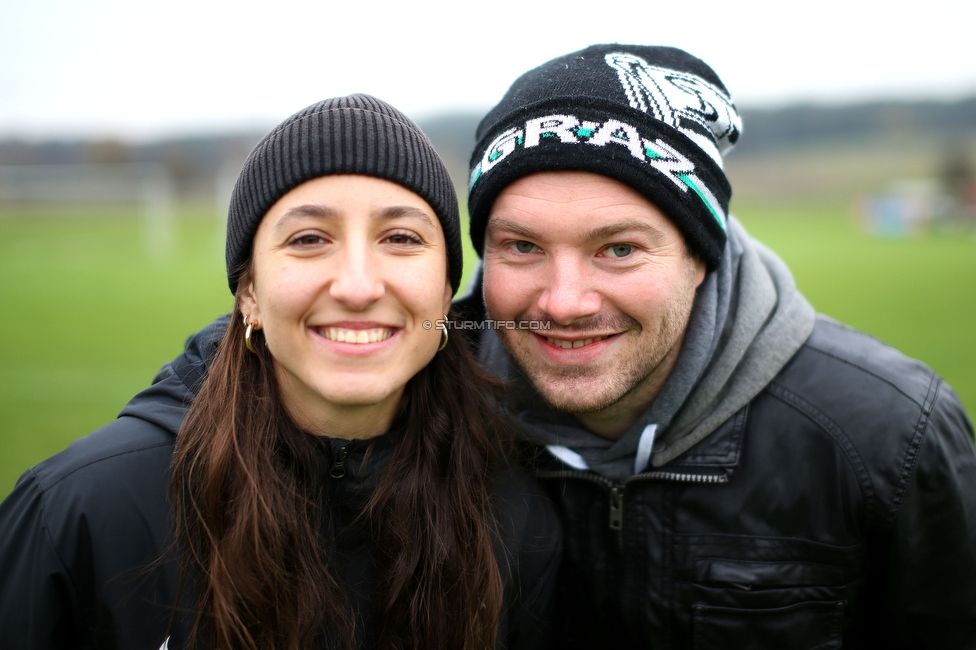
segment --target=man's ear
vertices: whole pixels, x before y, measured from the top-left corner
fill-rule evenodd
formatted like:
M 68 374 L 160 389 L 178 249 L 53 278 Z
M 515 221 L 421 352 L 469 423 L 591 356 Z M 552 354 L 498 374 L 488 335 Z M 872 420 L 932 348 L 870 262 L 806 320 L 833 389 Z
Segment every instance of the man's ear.
M 691 251 L 686 245 L 686 260 L 694 267 L 695 279 L 695 288 L 697 289 L 702 283 L 707 273 L 707 265 L 701 255 L 696 252 Z
M 696 288 L 702 284 L 706 275 L 707 271 L 707 267 L 705 262 L 698 255 L 694 255 L 694 260 L 696 268 Z

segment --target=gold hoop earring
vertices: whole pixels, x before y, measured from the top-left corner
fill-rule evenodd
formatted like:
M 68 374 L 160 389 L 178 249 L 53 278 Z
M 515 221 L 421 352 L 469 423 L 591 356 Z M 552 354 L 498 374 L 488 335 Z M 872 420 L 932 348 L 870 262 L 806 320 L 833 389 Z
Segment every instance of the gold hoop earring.
M 449 336 L 448 335 L 448 331 L 446 323 L 448 319 L 447 315 L 445 313 L 444 318 L 441 322 L 442 334 L 442 340 L 438 348 L 438 352 L 444 350 L 447 345 Z
M 254 323 L 253 321 L 249 322 L 250 318 L 249 314 L 244 316 L 244 324 L 246 327 L 244 338 L 246 348 L 252 353 L 257 354 L 253 346 L 251 337 L 253 329 Z

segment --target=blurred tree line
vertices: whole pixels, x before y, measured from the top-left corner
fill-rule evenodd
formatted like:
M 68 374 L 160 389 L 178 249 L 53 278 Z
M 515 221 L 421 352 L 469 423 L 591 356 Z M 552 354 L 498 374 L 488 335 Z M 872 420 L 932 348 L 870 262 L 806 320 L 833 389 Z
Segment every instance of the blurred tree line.
M 770 164 L 775 159 L 803 152 L 816 152 L 809 164 L 820 170 L 829 164 L 829 155 L 846 156 L 862 167 L 871 167 L 873 158 L 856 155 L 874 151 L 881 175 L 898 173 L 890 169 L 892 151 L 900 151 L 907 173 L 924 173 L 941 178 L 947 192 L 962 202 L 976 192 L 973 186 L 974 152 L 976 148 L 976 96 L 952 102 L 920 101 L 878 101 L 838 106 L 805 104 L 762 109 L 742 107 L 744 126 L 742 139 L 730 157 L 730 172 L 735 190 L 748 196 L 785 188 L 786 193 L 813 182 L 808 190 L 823 192 L 807 166 L 798 165 L 785 181 L 767 171 L 773 169 L 780 174 L 790 171 L 788 166 Z M 13 139 L 0 140 L 0 166 L 138 162 L 160 163 L 168 167 L 180 199 L 213 199 L 222 192 L 220 185 L 235 177 L 245 157 L 264 133 L 254 132 L 164 139 L 146 143 L 131 143 L 114 139 L 33 141 Z M 474 112 L 452 112 L 418 120 L 444 158 L 462 197 L 466 192 L 468 160 L 475 141 L 474 133 L 482 114 Z M 910 165 L 912 157 L 924 157 L 922 164 Z M 844 163 L 835 165 L 838 174 L 844 173 Z

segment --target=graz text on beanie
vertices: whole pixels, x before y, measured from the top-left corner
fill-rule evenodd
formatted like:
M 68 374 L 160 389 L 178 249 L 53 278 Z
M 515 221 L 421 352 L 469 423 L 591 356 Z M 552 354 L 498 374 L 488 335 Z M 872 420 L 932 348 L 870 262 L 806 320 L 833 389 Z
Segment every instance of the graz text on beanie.
M 478 141 L 470 163 L 469 202 L 472 241 L 479 254 L 483 254 L 485 231 L 491 208 L 500 191 L 519 178 L 542 171 L 572 170 L 599 173 L 627 184 L 661 209 L 679 227 L 691 251 L 701 256 L 710 270 L 716 267 L 726 240 L 726 222 L 731 189 L 722 167 L 722 155 L 732 148 L 741 133 L 741 119 L 724 84 L 706 63 L 677 48 L 610 44 L 593 46 L 548 62 L 522 75 L 480 123 L 476 136 Z
M 236 293 L 241 268 L 250 258 L 254 236 L 264 215 L 286 193 L 306 181 L 330 174 L 357 174 L 378 177 L 401 185 L 419 195 L 431 206 L 439 220 L 445 236 L 450 282 L 456 292 L 463 268 L 457 196 L 448 171 L 429 140 L 417 125 L 394 107 L 369 95 L 355 94 L 350 96 L 327 99 L 312 105 L 287 118 L 258 143 L 246 159 L 233 191 L 228 215 L 226 245 L 226 264 L 229 288 Z

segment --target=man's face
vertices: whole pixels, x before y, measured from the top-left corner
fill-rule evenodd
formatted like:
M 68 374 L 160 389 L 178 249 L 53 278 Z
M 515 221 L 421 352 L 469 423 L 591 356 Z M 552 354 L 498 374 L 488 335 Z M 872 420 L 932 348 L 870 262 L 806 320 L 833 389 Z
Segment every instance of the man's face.
M 592 414 L 625 406 L 627 411 L 642 410 L 653 400 L 676 361 L 698 285 L 704 280 L 705 264 L 689 254 L 681 233 L 657 207 L 628 186 L 604 176 L 583 172 L 546 172 L 524 177 L 507 187 L 495 201 L 488 221 L 484 257 L 484 298 L 491 319 L 551 321 L 551 330 L 498 330 L 498 336 L 544 399 L 557 409 L 578 414 Z

